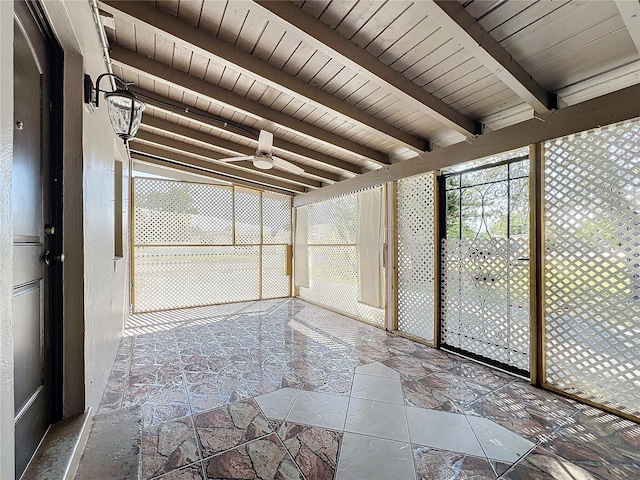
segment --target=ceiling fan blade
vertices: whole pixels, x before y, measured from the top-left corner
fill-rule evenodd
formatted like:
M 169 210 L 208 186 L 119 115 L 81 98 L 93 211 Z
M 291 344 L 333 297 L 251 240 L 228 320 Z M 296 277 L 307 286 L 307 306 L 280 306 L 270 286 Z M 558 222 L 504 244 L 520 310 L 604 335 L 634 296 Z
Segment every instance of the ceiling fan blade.
M 304 172 L 304 169 L 297 166 L 285 160 L 278 157 L 272 157 L 274 162 L 274 166 L 292 173 L 296 174 L 300 174 Z
M 258 146 L 258 152 L 270 154 L 272 150 L 273 140 L 273 134 L 265 130 L 261 130 L 259 135 Z
M 226 162 L 233 162 L 240 161 L 253 160 L 255 156 L 241 156 L 237 157 L 232 157 L 228 158 L 220 159 L 217 161 Z

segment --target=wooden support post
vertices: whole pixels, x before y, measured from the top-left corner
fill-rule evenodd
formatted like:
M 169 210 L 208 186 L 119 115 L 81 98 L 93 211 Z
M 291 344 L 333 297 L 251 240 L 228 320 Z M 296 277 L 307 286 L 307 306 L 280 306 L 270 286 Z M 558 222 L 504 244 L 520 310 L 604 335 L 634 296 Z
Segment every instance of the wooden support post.
M 530 146 L 530 282 L 530 367 L 531 385 L 542 386 L 545 382 L 546 352 L 545 345 L 545 296 L 544 285 L 545 279 L 544 244 L 545 240 L 544 229 L 544 147 L 543 143 L 537 143 Z
M 129 277 L 130 281 L 130 286 L 129 290 L 131 310 L 132 314 L 136 312 L 135 278 L 135 251 L 134 247 L 135 239 L 135 214 L 134 207 L 135 185 L 135 181 L 133 175 L 133 162 L 130 158 L 129 165 L 129 197 L 128 201 L 129 207 L 129 233 L 128 237 L 129 243 L 129 259 L 130 273 Z
M 263 274 L 264 270 L 263 261 L 264 261 L 263 250 L 264 237 L 263 232 L 263 193 L 261 190 L 258 195 L 260 200 L 259 205 L 260 222 L 259 239 L 259 297 L 261 300 L 264 298 L 263 293 Z
M 235 185 L 230 187 L 232 196 L 231 198 L 232 200 L 232 210 L 231 215 L 232 219 L 231 226 L 231 233 L 232 243 L 235 247 L 236 243 L 236 233 L 235 229 L 236 217 L 235 204 L 236 206 L 236 189 L 237 187 Z
M 295 257 L 295 243 L 297 240 L 295 235 L 297 223 L 297 209 L 293 205 L 293 201 L 291 204 L 291 243 L 292 251 L 291 255 L 292 263 L 292 269 L 290 277 L 290 297 L 299 297 L 300 293 L 300 289 L 295 284 L 295 262 L 298 261 Z
M 385 256 L 386 256 L 386 292 L 387 302 L 385 314 L 386 315 L 385 328 L 389 331 L 394 331 L 398 329 L 397 298 L 398 270 L 397 265 L 397 188 L 396 182 L 388 182 L 386 190 L 386 208 L 387 230 Z
M 285 274 L 290 277 L 292 276 L 292 263 L 293 259 L 292 257 L 293 253 L 292 245 L 289 244 L 284 247 L 286 247 Z M 291 287 L 289 284 L 289 295 L 290 297 Z
M 441 276 L 440 272 L 441 256 L 441 241 L 440 230 L 442 223 L 447 220 L 441 216 L 441 198 L 440 185 L 437 171 L 433 171 L 433 192 L 434 197 L 433 208 L 434 234 L 434 260 L 433 264 L 434 270 L 434 300 L 433 304 L 434 312 L 434 334 L 433 347 L 440 348 L 441 312 Z

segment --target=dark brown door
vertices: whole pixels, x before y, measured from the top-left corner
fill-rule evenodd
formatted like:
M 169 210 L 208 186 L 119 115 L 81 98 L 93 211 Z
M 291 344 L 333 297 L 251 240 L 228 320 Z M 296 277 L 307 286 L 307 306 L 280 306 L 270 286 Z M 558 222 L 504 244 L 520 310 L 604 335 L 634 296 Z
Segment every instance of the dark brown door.
M 50 124 L 49 59 L 47 41 L 27 6 L 22 2 L 16 2 L 14 20 L 14 147 L 12 187 L 13 233 L 13 315 L 16 478 L 21 476 L 52 420 L 50 353 L 50 275 L 47 263 L 51 263 L 55 255 L 50 251 L 52 227 L 49 168 L 50 164 Z

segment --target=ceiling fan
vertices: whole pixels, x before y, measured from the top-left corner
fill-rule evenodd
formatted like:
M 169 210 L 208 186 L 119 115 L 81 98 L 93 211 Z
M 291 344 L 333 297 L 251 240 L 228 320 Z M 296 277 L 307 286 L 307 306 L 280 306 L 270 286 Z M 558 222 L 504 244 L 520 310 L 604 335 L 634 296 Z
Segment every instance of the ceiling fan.
M 295 174 L 300 174 L 304 172 L 303 169 L 283 159 L 272 155 L 273 139 L 273 134 L 265 130 L 261 130 L 259 135 L 258 146 L 256 154 L 252 156 L 241 156 L 222 159 L 219 161 L 228 162 L 251 160 L 254 166 L 259 169 L 268 170 L 275 166 Z

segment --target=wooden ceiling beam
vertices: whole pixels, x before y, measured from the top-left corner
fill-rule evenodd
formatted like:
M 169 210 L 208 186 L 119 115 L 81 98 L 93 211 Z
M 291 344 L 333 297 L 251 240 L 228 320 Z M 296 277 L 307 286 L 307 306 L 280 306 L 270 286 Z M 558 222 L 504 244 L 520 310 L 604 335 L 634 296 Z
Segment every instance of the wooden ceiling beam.
M 130 143 L 130 147 L 131 151 L 157 158 L 166 158 L 185 165 L 191 165 L 224 175 L 228 179 L 237 179 L 249 181 L 258 184 L 268 185 L 296 193 L 301 193 L 306 191 L 306 187 L 297 184 L 293 184 L 283 180 L 277 180 L 272 177 L 258 174 L 252 172 L 241 168 L 235 168 L 212 161 L 211 156 L 207 156 L 193 153 L 186 150 L 178 150 L 178 148 L 172 148 L 162 143 L 149 142 L 146 132 L 140 132 Z
M 137 73 L 178 89 L 206 99 L 218 105 L 232 109 L 257 120 L 272 122 L 274 129 L 280 127 L 293 133 L 301 135 L 311 140 L 319 141 L 341 149 L 345 152 L 359 156 L 381 165 L 385 165 L 391 163 L 389 157 L 383 153 L 379 152 L 313 125 L 308 124 L 289 115 L 270 108 L 187 74 L 174 69 L 148 58 L 118 46 L 113 46 L 110 52 L 110 56 L 113 63 Z
M 201 144 L 205 144 L 210 147 L 216 147 L 224 152 L 215 151 L 214 153 L 222 158 L 245 155 L 252 155 L 256 152 L 255 148 L 245 146 L 214 136 L 202 131 L 197 131 L 183 125 L 175 123 L 155 117 L 149 115 L 145 113 L 142 120 L 142 125 L 165 133 L 169 133 L 180 137 L 183 139 L 194 140 Z
M 150 156 L 133 150 L 131 154 L 132 159 L 169 169 L 188 173 L 196 175 L 203 175 L 211 178 L 238 185 L 261 190 L 266 190 L 291 196 L 294 196 L 293 192 L 268 185 L 262 184 L 257 184 L 253 182 L 227 176 L 211 170 L 211 165 L 204 161 L 199 160 L 195 163 L 184 164 L 179 160 L 174 160 L 170 158 L 172 152 L 168 152 L 169 156 L 159 157 Z
M 640 117 L 640 102 L 633 102 L 628 99 L 640 98 L 640 83 L 572 106 L 557 110 L 544 121 L 535 118 L 498 130 L 485 133 L 472 142 L 462 142 L 423 154 L 422 156 L 395 164 L 295 197 L 294 206 L 301 206 L 367 188 L 377 186 L 404 178 L 436 170 L 506 152 L 538 143 L 590 130 L 596 128 Z
M 251 147 L 242 145 L 214 136 L 202 131 L 197 131 L 185 126 L 145 114 L 143 117 L 142 124 L 157 130 L 175 135 L 185 139 L 193 140 L 210 147 L 217 147 L 226 151 L 222 153 L 225 157 L 230 157 L 244 155 L 255 155 L 257 146 Z M 317 177 L 321 182 L 333 183 L 340 180 L 340 176 L 305 165 L 294 162 L 289 162 L 305 170 L 303 175 Z
M 135 138 L 140 141 L 158 146 L 165 149 L 171 149 L 183 154 L 199 156 L 211 160 L 216 164 L 224 168 L 230 168 L 237 171 L 246 171 L 254 175 L 259 175 L 275 179 L 294 183 L 309 188 L 319 188 L 322 186 L 321 182 L 303 177 L 289 172 L 275 169 L 257 169 L 251 161 L 225 162 L 221 162 L 219 159 L 228 158 L 228 156 L 202 147 L 145 131 L 139 131 Z
M 432 20 L 451 35 L 454 41 L 479 61 L 517 95 L 538 113 L 546 113 L 557 108 L 557 99 L 556 95 L 543 89 L 523 67 L 513 59 L 511 55 L 499 44 L 461 4 L 456 1 L 436 0 L 422 0 L 416 3 Z
M 218 132 L 230 134 L 249 140 L 255 141 L 254 137 L 249 137 L 246 133 L 242 133 L 224 127 L 211 120 L 212 114 L 193 107 L 177 103 L 170 99 L 154 93 L 133 86 L 128 88 L 142 98 L 148 106 L 157 111 L 210 128 Z M 296 156 L 312 162 L 322 170 L 327 166 L 340 170 L 347 175 L 363 173 L 363 169 L 359 165 L 353 164 L 282 139 L 274 137 L 274 153 L 284 153 Z M 340 181 L 340 177 L 335 174 L 335 181 Z M 255 130 L 256 139 L 259 133 Z
M 481 132 L 481 126 L 399 73 L 359 46 L 353 43 L 326 25 L 291 2 L 267 0 L 256 0 L 263 14 L 279 23 L 288 31 L 293 31 L 308 44 L 331 57 L 376 84 L 383 85 L 390 90 L 398 97 L 416 108 L 428 114 L 444 125 L 468 137 L 472 137 Z
M 636 51 L 640 53 L 640 3 L 636 0 L 615 0 L 615 3 L 618 10 L 636 48 Z
M 195 28 L 160 10 L 142 2 L 125 2 L 109 0 L 101 2 L 110 14 L 118 16 L 135 25 L 143 26 L 154 33 L 215 61 L 237 72 L 242 73 L 280 91 L 301 99 L 312 105 L 336 116 L 418 154 L 428 149 L 429 142 L 422 139 L 389 124 L 383 120 L 361 110 L 324 91 L 285 72 L 221 40 L 202 30 Z
M 208 172 L 194 173 L 196 172 L 188 172 L 180 168 L 159 165 L 153 162 L 153 159 L 148 159 L 141 155 L 136 154 L 132 154 L 132 165 L 133 177 L 144 177 L 144 175 L 136 175 L 136 172 L 158 176 L 171 180 L 193 183 L 204 183 L 216 185 L 231 185 L 232 181 L 215 178 Z

